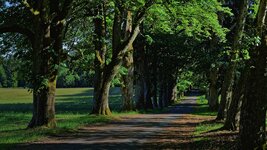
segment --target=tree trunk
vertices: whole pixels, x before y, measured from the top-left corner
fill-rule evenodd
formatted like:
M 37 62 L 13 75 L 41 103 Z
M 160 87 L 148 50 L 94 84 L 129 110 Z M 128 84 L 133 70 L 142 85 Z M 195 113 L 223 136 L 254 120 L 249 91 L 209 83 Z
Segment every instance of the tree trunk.
M 135 100 L 136 106 L 134 106 L 138 109 L 144 109 L 145 107 L 145 86 L 145 77 L 144 72 L 145 74 L 145 67 L 144 69 L 145 63 L 145 40 L 143 36 L 139 34 L 138 38 L 134 44 L 134 69 L 135 83 L 134 87 L 135 91 L 134 102 Z M 142 26 L 141 28 L 141 34 L 143 31 Z
M 266 140 L 265 130 L 266 130 L 265 124 L 266 116 L 266 101 L 267 103 L 266 94 L 266 89 L 267 91 L 266 85 L 267 83 L 265 67 L 266 67 L 266 59 L 267 55 L 265 51 L 266 51 L 267 47 L 262 48 L 260 53 L 257 57 L 253 58 L 255 62 L 253 66 L 255 67 L 250 67 L 249 72 L 249 76 L 246 84 L 245 97 L 241 108 L 240 121 L 240 149 L 248 150 L 256 148 L 261 149 L 263 144 L 265 144 Z
M 145 104 L 145 109 L 153 109 L 153 105 L 151 97 L 152 97 L 152 80 L 151 82 L 152 72 L 150 71 L 151 69 L 151 60 L 149 56 L 149 49 L 147 48 L 145 48 L 144 57 L 144 77 L 145 81 L 144 86 Z
M 50 31 L 51 25 L 46 22 L 39 21 L 41 18 L 37 15 L 34 20 L 34 31 L 35 35 L 33 45 L 32 43 L 33 51 L 32 61 L 33 63 L 32 69 L 33 75 L 33 115 L 31 120 L 29 124 L 28 123 L 28 128 L 32 128 L 41 126 L 54 127 L 56 126 L 55 115 L 55 105 L 54 107 L 55 100 L 56 80 L 56 76 L 51 76 L 49 75 L 51 72 L 49 64 L 50 55 L 48 51 L 51 49 L 51 36 Z M 42 12 L 44 16 L 49 12 Z M 41 10 L 41 3 L 38 3 L 40 8 Z M 48 80 L 46 84 L 46 79 Z M 44 18 L 47 19 L 49 18 Z
M 158 91 L 157 82 L 158 82 L 156 78 L 157 78 L 157 75 L 154 74 L 153 87 L 153 108 L 158 108 L 158 92 L 157 89 Z
M 164 103 L 164 82 L 161 76 L 162 76 L 164 75 L 160 74 L 160 78 L 159 93 L 159 106 L 162 110 L 165 106 Z
M 234 78 L 235 70 L 236 63 L 234 62 L 233 61 L 227 69 L 224 77 L 224 81 L 222 87 L 222 91 L 220 103 L 218 112 L 216 120 L 223 120 L 225 119 L 225 115 L 227 111 L 228 108 L 227 103 L 229 103 L 231 101 L 232 97 L 232 90 L 233 82 Z
M 210 72 L 210 81 L 208 99 L 209 108 L 212 110 L 217 110 L 218 108 L 218 91 L 217 86 L 218 74 L 218 70 L 219 72 L 218 68 L 215 68 L 215 67 L 211 69 Z
M 124 61 L 124 65 L 127 69 L 128 70 L 126 75 L 122 75 L 122 85 L 121 89 L 122 93 L 122 98 L 123 104 L 122 109 L 125 111 L 129 111 L 133 109 L 133 87 L 134 73 L 133 60 L 133 56 L 132 52 L 130 53 L 128 53 L 126 57 L 125 55 Z
M 103 115 L 111 115 L 111 112 L 109 106 L 108 100 L 109 92 L 110 88 L 111 80 L 107 81 L 108 80 L 104 81 L 103 81 L 102 85 L 98 85 L 96 84 L 98 88 L 95 92 L 93 106 L 92 114 Z
M 112 57 L 110 63 L 103 66 L 103 83 L 96 83 L 95 87 L 98 87 L 97 91 L 94 98 L 93 109 L 92 113 L 94 114 L 98 114 L 109 115 L 110 113 L 108 102 L 109 89 L 110 89 L 111 82 L 114 78 L 122 64 L 123 58 L 129 51 L 130 48 L 138 35 L 140 31 L 140 25 L 143 21 L 146 10 L 150 7 L 153 3 L 150 2 L 146 3 L 144 7 L 140 10 L 142 13 L 138 15 L 135 21 L 133 29 L 128 38 L 122 39 L 121 31 L 122 21 L 122 10 L 124 11 L 125 10 L 124 5 L 120 5 L 122 4 L 117 2 L 115 4 L 115 12 L 113 25 L 112 46 Z
M 106 32 L 105 10 L 105 3 L 103 3 L 97 6 L 97 14 L 99 17 L 94 18 L 95 35 L 95 39 L 94 43 L 95 47 L 95 59 L 94 63 L 95 69 L 94 92 L 93 108 L 92 113 L 93 114 L 110 115 L 111 113 L 110 108 L 109 110 L 108 98 L 111 81 L 108 76 L 105 76 L 105 69 L 106 59 L 105 57 L 107 49 L 105 42 Z M 110 72 L 109 76 L 112 76 L 112 73 Z
M 153 109 L 153 106 L 151 96 L 152 95 L 151 92 L 151 85 L 150 81 L 147 81 L 146 79 L 144 88 L 145 102 L 145 109 Z
M 93 108 L 91 114 L 104 115 L 111 115 L 111 112 L 109 106 L 108 99 L 110 88 L 111 83 L 115 76 L 118 72 L 121 65 L 122 61 L 121 59 L 116 59 L 112 61 L 110 61 L 112 62 L 104 67 L 103 76 L 103 81 L 102 83 L 100 82 L 95 83 L 95 92 L 93 104 Z
M 169 87 L 167 83 L 167 80 L 166 82 L 163 89 L 165 89 L 163 91 L 163 95 L 164 107 L 165 107 L 169 106 L 170 98 Z
M 152 55 L 153 59 L 152 66 L 152 72 L 153 72 L 151 76 L 152 76 L 152 84 L 153 90 L 152 88 L 153 93 L 152 91 L 153 101 L 153 106 L 154 108 L 158 108 L 158 58 L 157 49 L 153 49 Z
M 122 93 L 122 98 L 123 104 L 122 109 L 125 111 L 129 111 L 133 109 L 133 87 L 134 74 L 133 57 L 133 47 L 132 44 L 129 48 L 129 52 L 124 56 L 123 61 L 123 68 L 124 66 L 127 70 L 127 74 L 125 75 L 121 75 L 122 81 L 122 85 L 121 89 Z M 132 15 L 131 11 L 126 11 L 128 12 L 125 12 L 125 29 L 124 33 L 125 35 L 125 39 L 129 37 L 129 35 L 132 31 Z
M 169 101 L 170 103 L 168 104 L 174 104 L 177 99 L 177 93 L 178 95 L 177 90 L 176 82 L 177 84 L 176 80 L 171 80 L 174 82 L 170 82 L 169 85 L 169 92 L 167 93 L 170 93 L 169 97 Z
M 262 145 L 266 143 L 266 117 L 267 95 L 266 93 L 267 89 L 267 73 L 266 66 L 267 50 L 266 52 L 267 46 L 267 40 L 266 27 L 264 26 L 266 23 L 267 0 L 261 0 L 259 6 L 257 17 L 257 34 L 261 39 L 261 45 L 251 52 L 251 58 L 247 66 L 248 70 L 248 77 L 246 83 L 245 96 L 244 100 L 242 104 L 240 118 L 240 131 L 239 129 L 240 137 L 240 149 L 248 150 L 257 148 L 258 149 L 263 149 Z
M 240 104 L 243 98 L 244 91 L 245 87 L 246 76 L 246 72 L 243 71 L 236 87 L 235 88 L 233 95 L 233 98 L 230 104 L 229 109 L 227 113 L 227 115 L 226 120 L 222 129 L 227 130 L 237 130 L 237 116 L 239 108 L 239 104 Z
M 46 88 L 33 91 L 33 115 L 31 120 L 28 126 L 28 128 L 32 128 L 40 126 L 45 126 L 51 128 L 52 128 L 56 127 L 55 112 L 55 102 L 56 82 L 56 78 L 54 77 L 49 80 L 48 85 Z
M 218 114 L 216 119 L 219 120 L 223 120 L 225 117 L 225 112 L 228 108 L 227 104 L 228 104 L 231 102 L 232 98 L 232 89 L 234 78 L 237 63 L 236 60 L 239 54 L 235 51 L 238 51 L 241 44 L 243 32 L 245 25 L 248 9 L 249 5 L 249 1 L 248 0 L 244 0 L 239 3 L 239 14 L 237 14 L 237 24 L 234 31 L 233 41 L 232 50 L 230 56 L 229 66 L 228 66 L 225 74 L 224 79 L 222 90 L 221 101 L 219 108 Z

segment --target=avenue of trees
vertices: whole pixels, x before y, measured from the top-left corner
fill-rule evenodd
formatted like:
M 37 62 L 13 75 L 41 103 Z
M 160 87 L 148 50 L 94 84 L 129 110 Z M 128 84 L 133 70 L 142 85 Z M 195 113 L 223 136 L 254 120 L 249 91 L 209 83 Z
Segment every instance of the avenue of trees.
M 122 111 L 128 111 L 142 109 L 164 108 L 172 104 L 190 88 L 196 87 L 205 92 L 211 110 L 218 110 L 217 120 L 225 120 L 223 130 L 239 130 L 239 149 L 246 149 L 261 148 L 266 142 L 267 76 L 267 40 L 266 29 L 267 0 L 75 0 L 11 0 L 5 1 L 1 0 L 0 8 L 0 87 L 26 87 L 32 90 L 33 96 L 33 109 L 32 118 L 28 125 L 28 129 L 41 126 L 56 127 L 55 95 L 57 87 L 94 87 L 93 100 L 93 108 L 87 111 L 98 115 L 108 115 L 112 113 L 109 107 L 109 91 L 112 86 L 120 87 L 122 96 Z

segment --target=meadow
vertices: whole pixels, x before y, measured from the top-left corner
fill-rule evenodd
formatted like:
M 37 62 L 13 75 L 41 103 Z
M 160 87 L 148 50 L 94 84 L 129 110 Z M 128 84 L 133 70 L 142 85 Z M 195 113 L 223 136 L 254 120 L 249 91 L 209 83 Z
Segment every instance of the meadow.
M 32 114 L 32 94 L 27 89 L 19 88 L 0 88 L 0 148 L 7 147 L 14 144 L 19 143 L 31 142 L 33 141 L 40 140 L 45 137 L 65 132 L 74 132 L 77 128 L 86 124 L 99 123 L 103 123 L 108 122 L 117 118 L 120 114 L 116 113 L 116 111 L 119 111 L 121 106 L 120 89 L 118 88 L 112 88 L 110 95 L 110 106 L 114 113 L 111 117 L 89 115 L 92 107 L 93 89 L 91 88 L 71 88 L 57 89 L 56 102 L 56 108 L 57 128 L 55 129 L 40 128 L 32 130 L 26 129 L 27 125 L 31 118 Z

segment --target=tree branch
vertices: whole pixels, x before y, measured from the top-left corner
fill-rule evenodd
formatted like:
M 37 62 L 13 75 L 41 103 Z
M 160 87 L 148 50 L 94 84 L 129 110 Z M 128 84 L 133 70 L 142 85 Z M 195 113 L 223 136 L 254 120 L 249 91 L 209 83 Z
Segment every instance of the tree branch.
M 145 15 L 149 8 L 150 7 L 154 4 L 155 0 L 149 0 L 143 7 L 139 9 L 135 18 L 136 19 L 135 21 L 135 25 L 133 27 L 133 31 L 130 35 L 128 39 L 122 43 L 121 47 L 121 51 L 120 51 L 119 55 L 123 56 L 123 55 L 128 52 L 127 51 L 130 45 L 132 45 L 132 44 L 135 40 L 137 36 L 140 32 L 140 29 L 139 28 L 141 24 L 144 20 L 145 19 Z
M 33 42 L 34 38 L 34 34 L 31 30 L 20 26 L 16 24 L 12 25 L 0 25 L 0 34 L 6 33 L 10 32 L 8 33 L 19 33 L 24 35 L 28 37 L 31 42 Z

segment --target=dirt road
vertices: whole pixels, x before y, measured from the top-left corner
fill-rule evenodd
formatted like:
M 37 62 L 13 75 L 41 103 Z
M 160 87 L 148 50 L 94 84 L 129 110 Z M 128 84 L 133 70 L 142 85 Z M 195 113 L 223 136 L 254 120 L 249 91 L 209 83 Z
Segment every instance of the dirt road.
M 60 135 L 56 137 L 52 137 L 45 141 L 32 143 L 24 145 L 20 145 L 20 149 L 57 150 L 62 149 L 66 150 L 91 149 L 130 149 L 190 149 L 190 142 L 192 142 L 193 134 L 195 126 L 202 120 L 193 115 L 190 115 L 196 105 L 196 96 L 190 96 L 185 98 L 179 105 L 171 106 L 167 113 L 159 114 L 145 114 L 131 115 L 123 117 L 119 121 L 115 121 L 107 124 L 92 125 L 81 128 L 74 134 Z

